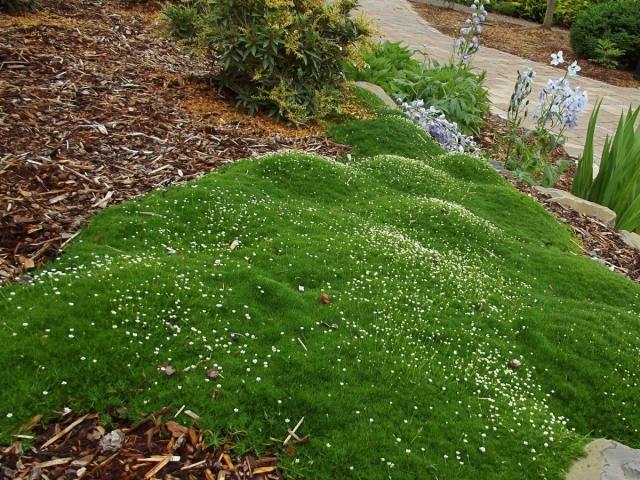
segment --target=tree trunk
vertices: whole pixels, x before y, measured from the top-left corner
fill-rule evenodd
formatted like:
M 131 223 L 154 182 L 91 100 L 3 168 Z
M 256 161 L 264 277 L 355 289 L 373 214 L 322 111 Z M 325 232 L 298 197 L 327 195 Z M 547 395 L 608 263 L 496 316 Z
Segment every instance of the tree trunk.
M 542 28 L 551 29 L 554 22 L 554 15 L 556 7 L 556 0 L 547 0 L 547 6 Z
M 635 68 L 634 75 L 635 78 L 639 80 L 640 80 L 640 59 L 639 59 Z

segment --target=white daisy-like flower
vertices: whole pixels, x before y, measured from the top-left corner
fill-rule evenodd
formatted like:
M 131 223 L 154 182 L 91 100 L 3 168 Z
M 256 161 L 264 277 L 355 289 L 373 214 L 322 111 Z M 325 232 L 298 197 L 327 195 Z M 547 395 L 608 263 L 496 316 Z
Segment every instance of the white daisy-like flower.
M 563 53 L 562 49 L 556 53 L 551 54 L 551 59 L 550 64 L 554 66 L 560 65 L 560 64 L 564 63 Z

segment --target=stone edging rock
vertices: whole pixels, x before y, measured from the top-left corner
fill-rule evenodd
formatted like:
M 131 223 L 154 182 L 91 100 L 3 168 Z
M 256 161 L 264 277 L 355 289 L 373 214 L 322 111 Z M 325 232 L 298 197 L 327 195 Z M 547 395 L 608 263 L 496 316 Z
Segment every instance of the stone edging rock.
M 566 191 L 553 188 L 549 188 L 534 186 L 535 190 L 550 197 L 550 201 L 572 209 L 586 216 L 590 216 L 599 220 L 607 226 L 613 228 L 615 225 L 617 215 L 614 211 L 604 206 L 586 200 L 578 197 Z
M 398 107 L 397 103 L 379 86 L 365 81 L 358 81 L 353 84 L 368 91 L 372 93 L 381 99 L 389 108 L 393 109 L 397 109 Z
M 574 463 L 566 476 L 566 480 L 631 480 L 640 478 L 640 450 L 631 448 L 616 441 L 601 438 L 593 441 L 585 447 L 586 456 Z

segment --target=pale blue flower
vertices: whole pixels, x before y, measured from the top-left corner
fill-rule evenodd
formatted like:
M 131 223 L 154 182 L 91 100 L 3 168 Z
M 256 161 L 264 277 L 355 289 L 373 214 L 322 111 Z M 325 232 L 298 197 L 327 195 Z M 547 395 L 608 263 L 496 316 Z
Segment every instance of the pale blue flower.
M 560 65 L 560 64 L 564 63 L 563 53 L 562 49 L 556 53 L 551 54 L 551 59 L 550 64 L 554 66 Z
M 581 68 L 577 63 L 577 61 L 574 61 L 568 66 L 567 71 L 569 76 L 572 77 L 576 75 L 581 69 Z
M 466 66 L 470 64 L 472 56 L 479 50 L 480 44 L 479 36 L 483 30 L 482 25 L 486 18 L 487 12 L 484 6 L 487 0 L 474 0 L 471 6 L 471 18 L 467 18 L 462 26 L 459 30 L 459 35 L 454 42 L 454 49 L 452 59 L 457 59 L 458 65 L 462 66 Z

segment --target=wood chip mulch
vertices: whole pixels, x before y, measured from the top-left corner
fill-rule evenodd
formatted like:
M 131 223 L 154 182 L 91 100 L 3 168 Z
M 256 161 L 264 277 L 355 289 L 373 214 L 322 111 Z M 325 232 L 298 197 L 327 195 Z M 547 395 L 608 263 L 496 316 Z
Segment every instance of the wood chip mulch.
M 168 408 L 136 424 L 119 424 L 106 429 L 100 425 L 98 414 L 84 415 L 80 417 L 69 415 L 43 429 L 39 427 L 42 417 L 35 417 L 23 430 L 22 434 L 16 436 L 18 440 L 29 440 L 33 442 L 30 447 L 24 447 L 19 442 L 0 450 L 0 480 L 95 479 L 115 480 L 151 479 L 178 480 L 282 480 L 283 476 L 276 457 L 269 455 L 259 457 L 248 455 L 233 459 L 231 452 L 231 445 L 207 446 L 204 433 L 196 426 L 186 426 L 165 418 Z
M 584 59 L 576 59 L 571 46 L 567 30 L 556 28 L 549 30 L 528 26 L 518 25 L 499 20 L 496 16 L 490 13 L 481 36 L 481 44 L 498 50 L 548 65 L 551 53 L 563 50 L 565 58 L 569 61 L 578 60 L 582 69 L 579 75 L 599 80 L 613 85 L 625 87 L 640 87 L 640 81 L 635 79 L 631 71 L 613 69 L 609 69 Z M 453 38 L 457 36 L 460 25 L 468 18 L 469 14 L 446 8 L 429 5 L 415 1 L 411 1 L 414 10 L 434 27 L 441 32 Z
M 264 117 L 250 117 L 237 112 L 232 102 L 217 92 L 210 82 L 212 68 L 204 61 L 190 58 L 162 33 L 157 5 L 127 9 L 115 0 L 54 0 L 42 3 L 37 13 L 20 16 L 0 15 L 0 198 L 0 284 L 16 278 L 20 273 L 55 257 L 75 235 L 86 218 L 106 206 L 173 183 L 194 179 L 225 163 L 255 155 L 292 148 L 333 156 L 346 152 L 347 147 L 329 142 L 318 128 L 296 129 Z

